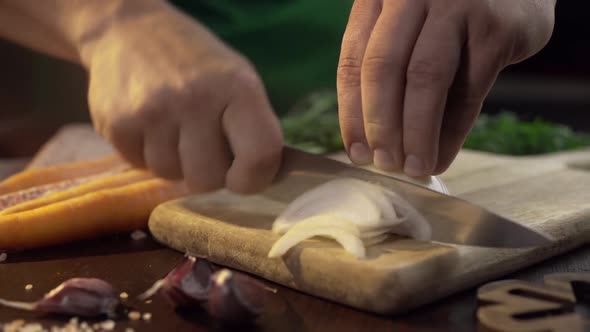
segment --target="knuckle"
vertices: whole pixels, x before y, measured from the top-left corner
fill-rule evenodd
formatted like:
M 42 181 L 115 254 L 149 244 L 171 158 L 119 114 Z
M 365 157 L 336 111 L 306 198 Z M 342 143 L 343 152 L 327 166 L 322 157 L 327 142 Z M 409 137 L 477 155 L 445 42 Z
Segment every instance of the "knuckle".
M 269 146 L 253 154 L 248 154 L 246 157 L 242 158 L 242 167 L 250 174 L 255 174 L 259 172 L 266 171 L 273 169 L 280 163 L 282 149 L 277 146 Z
M 431 60 L 412 60 L 407 69 L 406 76 L 407 84 L 411 87 L 419 89 L 428 89 L 426 88 L 445 86 L 447 89 L 450 85 L 450 79 L 444 69 L 435 62 Z
M 344 87 L 356 87 L 360 86 L 361 72 L 362 64 L 362 60 L 357 58 L 349 57 L 341 57 L 337 69 L 337 81 L 339 86 Z
M 368 143 L 371 148 L 376 148 L 388 146 L 392 143 L 391 137 L 393 133 L 397 132 L 393 125 L 386 125 L 382 123 L 372 120 L 374 121 L 365 121 L 365 132 L 366 138 Z
M 428 141 L 434 135 L 433 128 L 431 128 L 425 124 L 422 123 L 422 121 L 414 121 L 405 124 L 403 128 L 404 143 L 410 143 L 415 142 Z
M 393 70 L 397 64 L 391 57 L 383 56 L 368 56 L 363 60 L 362 69 L 362 80 L 368 83 L 380 84 L 385 79 L 393 74 Z
M 249 91 L 259 90 L 263 87 L 261 80 L 256 72 L 247 67 L 241 67 L 234 70 L 230 76 L 234 82 L 236 82 L 240 88 L 244 88 Z

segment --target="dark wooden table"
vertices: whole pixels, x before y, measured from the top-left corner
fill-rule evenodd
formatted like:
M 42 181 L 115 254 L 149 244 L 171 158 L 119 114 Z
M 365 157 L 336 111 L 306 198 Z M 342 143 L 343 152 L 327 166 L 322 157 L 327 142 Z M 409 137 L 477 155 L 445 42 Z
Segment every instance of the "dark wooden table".
M 182 258 L 182 254 L 157 244 L 150 238 L 134 241 L 128 234 L 24 253 L 10 253 L 6 261 L 0 264 L 0 297 L 17 300 L 33 301 L 66 279 L 74 277 L 96 277 L 110 281 L 119 291 L 129 293 L 129 303 L 133 304 L 132 299 L 173 268 Z M 277 295 L 268 311 L 248 330 L 257 331 L 472 331 L 480 331 L 475 315 L 476 307 L 475 288 L 403 315 L 392 317 L 384 317 L 366 313 L 300 293 L 277 285 L 270 285 L 278 289 Z M 142 312 L 149 312 L 153 315 L 151 321 L 117 321 L 116 330 L 123 331 L 130 326 L 136 331 L 193 331 L 238 330 L 220 326 L 199 311 L 177 313 L 165 302 L 155 298 L 151 304 L 139 303 L 135 307 Z M 590 246 L 587 246 L 507 277 L 535 281 L 539 281 L 545 274 L 557 272 L 590 272 Z M 17 319 L 40 322 L 47 326 L 64 324 L 69 319 L 62 317 L 44 317 L 37 314 L 0 307 L 0 321 L 7 322 Z M 0 174 L 14 172 L 23 161 L 0 163 Z M 34 285 L 31 290 L 24 290 L 27 284 Z

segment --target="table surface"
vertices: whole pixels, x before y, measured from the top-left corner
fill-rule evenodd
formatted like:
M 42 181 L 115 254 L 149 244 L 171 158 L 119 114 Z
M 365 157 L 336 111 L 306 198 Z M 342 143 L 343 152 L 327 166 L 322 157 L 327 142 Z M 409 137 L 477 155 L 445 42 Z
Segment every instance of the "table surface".
M 182 258 L 182 254 L 157 244 L 150 238 L 135 241 L 129 235 L 120 235 L 71 245 L 8 255 L 8 259 L 0 265 L 0 297 L 16 300 L 33 301 L 66 279 L 74 277 L 97 277 L 109 281 L 121 292 L 127 292 L 132 299 L 173 268 Z M 279 289 L 270 307 L 249 330 L 256 331 L 470 331 L 480 330 L 475 315 L 476 307 L 475 288 L 418 309 L 404 315 L 385 317 L 366 313 L 320 299 L 277 285 L 268 284 Z M 174 312 L 168 304 L 156 298 L 151 304 L 140 303 L 135 306 L 140 312 L 149 312 L 153 315 L 151 321 L 117 321 L 116 331 L 124 331 L 128 326 L 137 331 L 185 331 L 234 330 L 219 325 L 197 310 L 190 312 Z M 590 246 L 585 246 L 567 254 L 549 260 L 503 279 L 515 278 L 539 282 L 545 274 L 560 272 L 590 272 Z M 67 317 L 46 317 L 36 314 L 0 307 L 0 322 L 7 322 L 22 318 L 28 322 L 38 321 L 48 326 L 66 323 Z M 0 161 L 0 177 L 4 177 L 24 167 L 26 159 Z M 24 290 L 27 284 L 34 285 L 31 290 Z

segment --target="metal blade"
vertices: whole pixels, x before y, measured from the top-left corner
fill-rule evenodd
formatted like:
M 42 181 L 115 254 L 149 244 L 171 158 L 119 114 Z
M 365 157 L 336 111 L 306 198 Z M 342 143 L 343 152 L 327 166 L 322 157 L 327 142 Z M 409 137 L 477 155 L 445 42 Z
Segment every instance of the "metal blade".
M 423 214 L 432 226 L 432 241 L 473 246 L 505 248 L 518 248 L 545 245 L 551 243 L 550 237 L 523 225 L 488 211 L 483 208 L 458 198 L 436 192 L 408 182 L 347 165 L 340 162 L 287 147 L 284 151 L 283 163 L 274 184 L 264 194 L 275 199 L 287 203 L 291 201 L 304 192 L 320 184 L 339 177 L 351 177 L 379 184 L 393 190 L 404 198 Z

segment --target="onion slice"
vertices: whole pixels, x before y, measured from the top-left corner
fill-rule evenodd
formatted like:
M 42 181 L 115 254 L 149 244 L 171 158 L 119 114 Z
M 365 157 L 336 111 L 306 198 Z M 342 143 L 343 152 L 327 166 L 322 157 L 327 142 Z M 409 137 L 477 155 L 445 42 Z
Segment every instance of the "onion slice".
M 361 231 L 399 223 L 400 219 L 396 214 L 394 207 L 389 198 L 385 193 L 384 188 L 357 179 L 347 178 L 341 178 L 327 182 L 304 193 L 291 202 L 283 212 L 275 221 L 273 225 L 273 231 L 282 235 L 297 223 L 312 216 L 326 214 L 331 214 L 351 221 L 357 225 Z
M 375 245 L 380 243 L 386 240 L 389 236 L 389 234 L 380 234 L 382 235 L 377 235 L 372 237 L 364 238 L 362 240 L 365 246 L 365 247 Z
M 365 258 L 365 248 L 363 242 L 360 238 L 358 229 L 348 220 L 336 218 L 331 215 L 319 215 L 310 218 L 299 223 L 282 236 L 273 246 L 269 252 L 268 257 L 279 257 L 283 255 L 290 249 L 300 242 L 317 236 L 331 238 L 337 242 L 348 252 L 358 258 Z
M 412 237 L 419 240 L 429 240 L 431 236 L 431 227 L 427 220 L 408 202 L 400 195 L 390 189 L 371 183 L 352 178 L 339 178 L 327 182 L 304 193 L 291 202 L 274 222 L 272 229 L 275 233 L 284 234 L 273 246 L 268 257 L 276 257 L 282 255 L 299 242 L 316 236 L 332 238 L 342 245 L 348 252 L 359 258 L 365 258 L 365 247 L 383 242 L 391 233 Z

